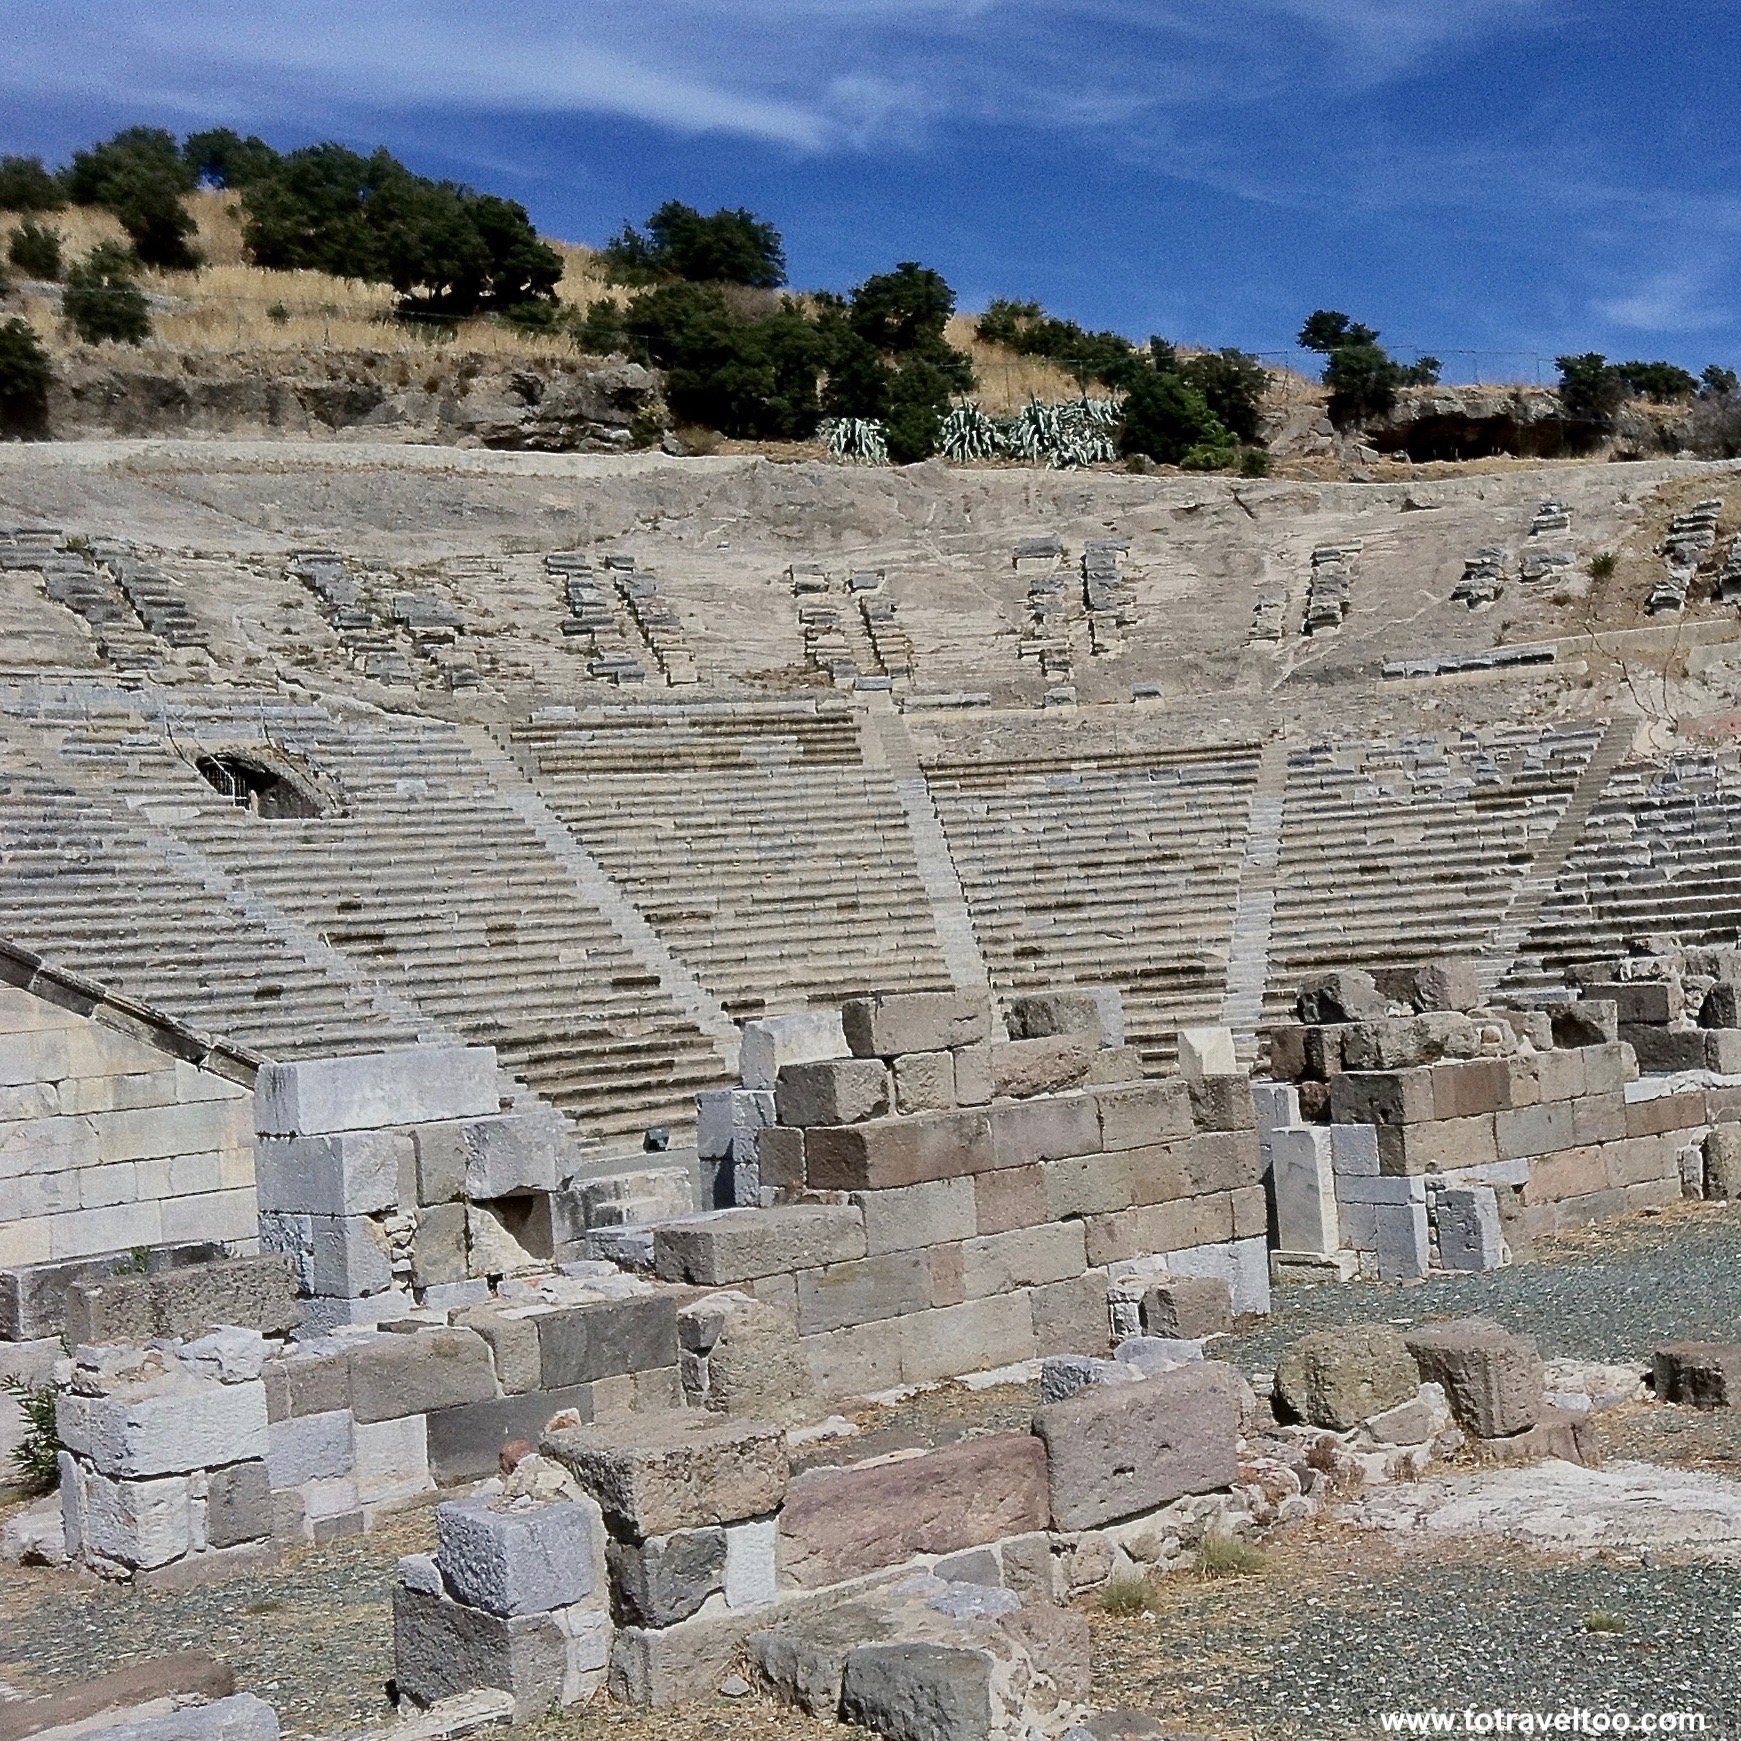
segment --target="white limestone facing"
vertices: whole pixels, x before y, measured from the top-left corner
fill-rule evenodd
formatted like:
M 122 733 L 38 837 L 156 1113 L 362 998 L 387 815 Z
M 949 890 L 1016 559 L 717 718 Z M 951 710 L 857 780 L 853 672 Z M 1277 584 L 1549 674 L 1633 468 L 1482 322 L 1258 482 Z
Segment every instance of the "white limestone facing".
M 851 1056 L 839 1010 L 828 1010 L 764 1018 L 744 1023 L 740 1052 L 740 1075 L 745 1089 L 772 1091 L 777 1085 L 778 1071 L 786 1065 Z
M 500 1111 L 496 1055 L 492 1047 L 416 1047 L 401 1050 L 262 1066 L 255 1083 L 256 1128 L 262 1136 L 314 1135 L 492 1116 Z

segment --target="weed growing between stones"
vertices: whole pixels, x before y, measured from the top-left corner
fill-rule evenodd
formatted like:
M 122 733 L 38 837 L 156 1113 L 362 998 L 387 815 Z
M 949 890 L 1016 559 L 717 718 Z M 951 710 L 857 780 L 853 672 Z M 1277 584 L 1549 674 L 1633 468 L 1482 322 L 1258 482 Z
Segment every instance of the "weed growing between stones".
M 1270 1556 L 1263 1550 L 1249 1543 L 1234 1537 L 1211 1536 L 1204 1541 L 1199 1551 L 1197 1570 L 1200 1578 L 1207 1579 L 1261 1575 L 1270 1569 Z
M 1104 1612 L 1119 1618 L 1133 1618 L 1142 1614 L 1155 1612 L 1159 1605 L 1159 1596 L 1152 1581 L 1143 1575 L 1129 1575 L 1112 1579 L 1101 1592 L 1100 1605 Z
M 56 1429 L 56 1388 L 52 1382 L 35 1386 L 19 1375 L 9 1375 L 0 1381 L 0 1387 L 17 1397 L 26 1430 L 22 1442 L 13 1450 L 11 1460 L 20 1482 L 33 1496 L 54 1491 L 59 1479 L 58 1458 L 61 1446 Z

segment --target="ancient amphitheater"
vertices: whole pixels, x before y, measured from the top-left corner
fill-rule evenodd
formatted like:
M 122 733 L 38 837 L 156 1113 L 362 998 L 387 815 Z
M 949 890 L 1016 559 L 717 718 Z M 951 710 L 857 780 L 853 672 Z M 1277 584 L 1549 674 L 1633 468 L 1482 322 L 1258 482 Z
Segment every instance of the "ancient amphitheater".
M 0 449 L 0 1366 L 58 1389 L 61 1497 L 28 1557 L 72 1562 L 163 1601 L 435 1517 L 395 1591 L 397 1734 L 452 1734 L 608 1693 L 642 1707 L 754 1691 L 896 1737 L 1159 1734 L 1097 1719 L 1082 1603 L 1230 1541 L 1310 1523 L 1336 1497 L 1461 1456 L 1594 1462 L 1588 1413 L 1646 1395 L 1626 1364 L 1549 1364 L 1466 1292 L 1448 1325 L 1338 1330 L 1336 1301 L 1453 1275 L 1480 1289 L 1570 1229 L 1732 1196 L 1741 1170 L 1741 761 L 1741 565 L 1733 468 L 1686 462 L 1431 469 L 1370 484 L 308 444 L 97 442 Z M 862 1411 L 991 1369 L 1038 1391 L 1031 1429 L 891 1434 Z M 1656 1355 L 1654 1408 L 1728 1399 L 1741 1354 L 1684 1338 Z M 1212 1356 L 1310 1292 L 1316 1333 L 1285 1354 Z M 202 1735 L 265 1734 L 281 1719 L 226 1681 Z M 384 1715 L 299 1717 L 299 1733 L 351 1733 Z

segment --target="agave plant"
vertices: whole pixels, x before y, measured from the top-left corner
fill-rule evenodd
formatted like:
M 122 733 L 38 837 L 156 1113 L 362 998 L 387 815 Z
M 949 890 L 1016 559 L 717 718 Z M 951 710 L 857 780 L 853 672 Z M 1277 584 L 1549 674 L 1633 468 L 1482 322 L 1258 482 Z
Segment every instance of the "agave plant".
M 1111 460 L 1116 457 L 1110 433 L 1122 416 L 1116 400 L 1083 398 L 1077 401 L 1053 405 L 1033 399 L 1005 423 L 1002 433 L 1006 449 L 1012 456 L 1058 468 L 1075 468 Z
M 818 427 L 818 434 L 833 457 L 881 465 L 888 462 L 885 427 L 881 420 L 844 417 L 824 420 Z
M 946 459 L 958 462 L 995 458 L 1002 450 L 1002 440 L 997 423 L 985 413 L 975 401 L 968 400 L 953 407 L 943 419 L 939 434 L 940 448 Z

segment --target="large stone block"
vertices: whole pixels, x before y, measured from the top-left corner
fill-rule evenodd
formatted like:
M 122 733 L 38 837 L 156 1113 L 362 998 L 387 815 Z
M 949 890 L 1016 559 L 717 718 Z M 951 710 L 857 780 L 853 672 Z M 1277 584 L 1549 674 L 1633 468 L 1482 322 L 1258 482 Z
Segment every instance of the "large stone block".
M 1241 1132 L 1255 1130 L 1255 1105 L 1250 1077 L 1240 1074 L 1207 1076 L 1187 1083 L 1195 1124 L 1201 1132 Z
M 1123 1045 L 1122 1005 L 1116 987 L 1098 987 L 1016 995 L 1007 1001 L 1005 1028 L 1012 1041 L 1057 1036 L 1076 1036 L 1084 1039 L 1092 1048 Z
M 990 1064 L 994 1097 L 1022 1098 L 1064 1092 L 1080 1087 L 1087 1078 L 1094 1056 L 1094 1046 L 1079 1036 L 1061 1035 L 990 1043 Z
M 494 1687 L 513 1695 L 515 1721 L 527 1722 L 544 1715 L 551 1705 L 574 1701 L 593 1689 L 609 1648 L 608 1630 L 584 1609 L 590 1624 L 577 1625 L 566 1615 L 546 1612 L 505 1618 L 401 1583 L 394 1592 L 395 1681 L 402 1697 L 422 1707 L 480 1687 Z
M 1423 1066 L 1405 1070 L 1338 1073 L 1330 1081 L 1330 1106 L 1333 1122 L 1341 1123 L 1389 1125 L 1422 1122 L 1435 1116 L 1432 1066 Z
M 805 1335 L 895 1317 L 930 1307 L 930 1271 L 926 1252 L 914 1249 L 804 1270 L 797 1272 L 798 1330 Z
M 746 1089 L 774 1090 L 780 1070 L 789 1065 L 848 1056 L 849 1049 L 839 1011 L 812 1011 L 790 1015 L 761 1018 L 744 1023 L 740 1046 L 740 1075 Z
M 912 1314 L 897 1321 L 903 1383 L 922 1383 L 1006 1365 L 1031 1358 L 1035 1347 L 1032 1314 L 1025 1294 L 998 1295 Z
M 500 1109 L 494 1048 L 421 1046 L 398 1051 L 263 1065 L 255 1083 L 256 1126 L 261 1135 L 289 1136 L 363 1130 L 492 1115 Z
M 774 1124 L 776 1114 L 775 1097 L 772 1091 L 741 1089 L 705 1090 L 696 1096 L 697 1151 L 702 1159 L 731 1160 L 746 1143 L 754 1148 L 762 1130 Z
M 926 1554 L 944 1554 L 1046 1527 L 1048 1518 L 1046 1457 L 1040 1441 L 1028 1434 L 1003 1434 L 971 1440 L 896 1461 L 809 1471 L 794 1478 L 779 1516 L 778 1559 L 781 1581 L 788 1586 L 817 1589 Z
M 107 1476 L 132 1479 L 213 1468 L 237 1461 L 265 1458 L 268 1448 L 265 1387 L 258 1379 L 225 1385 L 169 1380 L 175 1388 L 92 1397 L 63 1391 L 57 1400 L 57 1429 L 63 1444 Z
M 979 1175 L 973 1180 L 977 1232 L 982 1235 L 1005 1233 L 1015 1229 L 1033 1227 L 1052 1219 L 1048 1207 L 1045 1174 L 1040 1164 L 1000 1169 Z
M 1375 1020 L 1388 1014 L 1388 1001 L 1379 990 L 1371 974 L 1359 970 L 1343 970 L 1317 975 L 1302 983 L 1297 999 L 1297 1008 L 1300 1021 L 1310 1026 Z
M 1274 1390 L 1281 1412 L 1291 1419 L 1346 1432 L 1373 1414 L 1383 1412 L 1416 1395 L 1420 1380 L 1407 1344 L 1393 1328 L 1383 1325 L 1351 1325 L 1307 1334 L 1291 1346 L 1277 1363 Z
M 1100 1147 L 1109 1152 L 1136 1148 L 1193 1134 L 1196 1126 L 1187 1083 L 1177 1077 L 1100 1089 L 1094 1095 L 1100 1118 Z
M 879 1059 L 858 1057 L 787 1065 L 780 1072 L 776 1092 L 776 1110 L 780 1124 L 804 1128 L 854 1124 L 885 1115 L 891 1110 L 891 1083 L 889 1067 Z
M 1575 1004 L 1554 1006 L 1550 1013 L 1555 1047 L 1581 1048 L 1615 1043 L 1618 1039 L 1618 1008 L 1614 1001 L 1584 998 Z
M 1063 1281 L 1034 1287 L 1029 1291 L 1034 1337 L 1034 1353 L 1041 1357 L 1069 1353 L 1104 1357 L 1111 1349 L 1111 1333 L 1107 1271 L 1096 1269 Z
M 1704 1138 L 1704 1194 L 1711 1200 L 1734 1200 L 1741 1197 L 1741 1125 L 1716 1125 Z
M 854 1056 L 891 1058 L 903 1053 L 953 1049 L 989 1038 L 989 1005 L 956 993 L 920 992 L 916 993 L 882 993 L 846 1001 L 840 1014 L 849 1048 Z
M 793 1426 L 814 1420 L 822 1410 L 793 1311 L 784 1305 L 727 1294 L 709 1296 L 684 1308 L 678 1323 L 685 1352 L 685 1390 L 711 1412 Z
M 542 1388 L 550 1390 L 628 1374 L 667 1368 L 676 1364 L 676 1303 L 669 1294 L 651 1293 L 610 1300 L 565 1306 L 537 1316 Z
M 956 1061 L 960 1053 L 937 1051 L 902 1055 L 894 1061 L 893 1074 L 897 1110 L 904 1114 L 952 1110 L 957 1103 L 956 1078 Z
M 1667 980 L 1641 980 L 1586 984 L 1583 989 L 1586 996 L 1594 1001 L 1615 1003 L 1618 1022 L 1623 1025 L 1665 1025 L 1678 1019 L 1685 1011 L 1682 983 L 1677 979 Z
M 963 1289 L 968 1300 L 1012 1292 L 1028 1286 L 1054 1282 L 1080 1275 L 1087 1266 L 1084 1226 L 1078 1221 L 1041 1225 L 968 1240 L 962 1243 Z
M 964 1108 L 954 1112 L 885 1119 L 854 1126 L 817 1128 L 805 1132 L 806 1181 L 813 1190 L 861 1191 L 903 1187 L 932 1181 L 970 1176 L 1005 1163 L 994 1150 L 990 1111 Z M 999 1112 L 1029 1108 L 999 1108 Z
M 1240 1418 L 1240 1381 L 1233 1368 L 1205 1361 L 1129 1385 L 1092 1387 L 1037 1412 L 1033 1428 L 1047 1450 L 1049 1499 L 1054 1529 L 1091 1529 L 1162 1506 L 1186 1495 L 1231 1486 L 1238 1478 L 1237 1444 Z
M 419 1163 L 434 1179 L 445 1182 L 457 1175 L 463 1180 L 463 1194 L 475 1202 L 528 1192 L 548 1192 L 556 1188 L 559 1166 L 556 1132 L 548 1120 L 531 1114 L 499 1114 L 492 1107 L 490 1116 L 447 1120 L 416 1133 Z
M 355 1419 L 364 1424 L 474 1403 L 498 1394 L 489 1346 L 473 1331 L 455 1328 L 433 1328 L 410 1333 L 386 1332 L 362 1338 L 352 1345 L 350 1353 L 352 1408 Z
M 994 1105 L 988 1115 L 996 1167 L 1015 1167 L 1100 1152 L 1101 1144 L 1099 1108 L 1095 1097 L 1087 1094 L 1066 1094 L 1059 1097 Z
M 1182 1339 L 1200 1339 L 1214 1335 L 1231 1333 L 1234 1327 L 1231 1289 L 1227 1281 L 1217 1277 L 1166 1274 L 1154 1279 L 1143 1293 L 1140 1312 L 1143 1329 L 1149 1336 Z
M 1189 1081 L 1199 1081 L 1212 1076 L 1233 1076 L 1241 1074 L 1232 1029 L 1225 1027 L 1187 1027 L 1179 1030 L 1177 1036 L 1179 1074 Z
M 1494 1058 L 1435 1064 L 1431 1069 L 1433 1116 L 1436 1120 L 1451 1120 L 1488 1115 L 1511 1106 L 1511 1066 L 1509 1060 Z
M 591 1423 L 594 1408 L 591 1385 L 583 1384 L 557 1389 L 532 1391 L 434 1411 L 428 1415 L 426 1444 L 429 1473 L 438 1486 L 451 1486 L 460 1482 L 486 1479 L 498 1474 L 502 1449 L 518 1440 L 536 1445 L 553 1416 L 573 1410 L 582 1423 Z
M 854 1206 L 807 1203 L 764 1209 L 735 1209 L 711 1212 L 664 1222 L 654 1232 L 655 1265 L 661 1279 L 707 1286 L 722 1286 L 804 1267 L 863 1258 L 866 1248 L 863 1214 Z M 824 1129 L 809 1135 L 810 1167 L 814 1180 L 816 1144 L 823 1138 L 851 1133 Z
M 612 1587 L 621 1622 L 646 1627 L 667 1627 L 689 1618 L 703 1606 L 709 1596 L 724 1590 L 727 1553 L 727 1530 L 715 1526 L 680 1531 L 636 1543 L 611 1540 L 607 1550 Z
M 564 1428 L 547 1433 L 542 1444 L 600 1504 L 613 1534 L 636 1540 L 709 1525 L 731 1523 L 776 1512 L 786 1491 L 789 1472 L 783 1431 L 769 1423 L 736 1420 L 723 1424 L 711 1415 L 676 1411 L 594 1426 Z
M 255 1460 L 241 1461 L 208 1474 L 205 1530 L 207 1546 L 213 1549 L 222 1549 L 266 1538 L 272 1534 L 272 1501 L 266 1462 Z
M 435 1557 L 449 1591 L 456 1599 L 501 1617 L 540 1612 L 581 1601 L 595 1591 L 598 1556 L 603 1550 L 602 1529 L 597 1506 L 570 1502 L 536 1504 L 521 1508 L 480 1499 L 447 1502 L 436 1508 L 438 1547 Z
M 1273 1131 L 1270 1141 L 1271 1175 L 1279 1249 L 1287 1252 L 1332 1255 L 1342 1247 L 1329 1128 L 1319 1126 Z
M 1537 1421 L 1543 1404 L 1544 1370 L 1534 1339 L 1511 1334 L 1491 1320 L 1472 1318 L 1445 1323 L 1419 1325 L 1405 1333 L 1405 1343 L 1419 1370 L 1421 1381 L 1440 1384 L 1458 1421 L 1480 1437 L 1493 1438 L 1524 1431 Z
M 1702 1409 L 1741 1405 L 1741 1344 L 1683 1342 L 1660 1347 L 1653 1355 L 1653 1387 L 1658 1402 L 1683 1404 Z
M 261 1137 L 255 1145 L 256 1196 L 261 1210 L 332 1216 L 362 1216 L 386 1210 L 398 1203 L 400 1166 L 410 1158 L 410 1137 L 394 1130 L 367 1130 L 315 1136 Z
M 935 1180 L 900 1188 L 855 1192 L 850 1201 L 863 1215 L 867 1257 L 970 1238 L 977 1232 L 975 1180 L 968 1177 Z
M 994 1659 L 987 1651 L 921 1641 L 862 1645 L 847 1653 L 843 1670 L 840 1712 L 843 1721 L 899 1741 L 992 1741 L 1001 1703 L 994 1695 Z
M 1571 1106 L 1564 1102 L 1550 1102 L 1517 1108 L 1495 1114 L 1495 1136 L 1500 1160 L 1546 1155 L 1574 1147 L 1575 1127 Z
M 141 1274 L 111 1275 L 67 1287 L 63 1304 L 65 1333 L 70 1346 L 105 1343 L 141 1345 L 160 1337 L 191 1337 L 222 1323 L 279 1335 L 300 1323 L 301 1311 L 293 1269 L 285 1258 L 276 1254 L 223 1260 Z
M 262 1211 L 259 1220 L 261 1245 L 288 1258 L 295 1270 L 301 1291 L 305 1294 L 357 1298 L 385 1292 L 394 1282 L 386 1232 L 379 1222 L 367 1216 L 341 1216 Z
M 1491 1185 L 1466 1188 L 1448 1188 L 1438 1193 L 1437 1222 L 1441 1267 L 1454 1271 L 1484 1271 L 1497 1268 L 1503 1260 L 1503 1234 L 1496 1191 Z
M 616 1632 L 611 1649 L 608 1688 L 613 1700 L 639 1709 L 655 1709 L 713 1696 L 721 1682 L 738 1667 L 748 1633 L 760 1623 L 754 1613 L 716 1615 L 707 1612 L 663 1628 L 622 1627 Z
M 1058 1220 L 1112 1213 L 1131 1207 L 1136 1200 L 1132 1161 L 1147 1151 L 1135 1150 L 1106 1154 L 1072 1157 L 1042 1164 L 1045 1219 Z M 982 1175 L 982 1179 L 996 1179 L 1005 1176 L 1001 1173 Z

